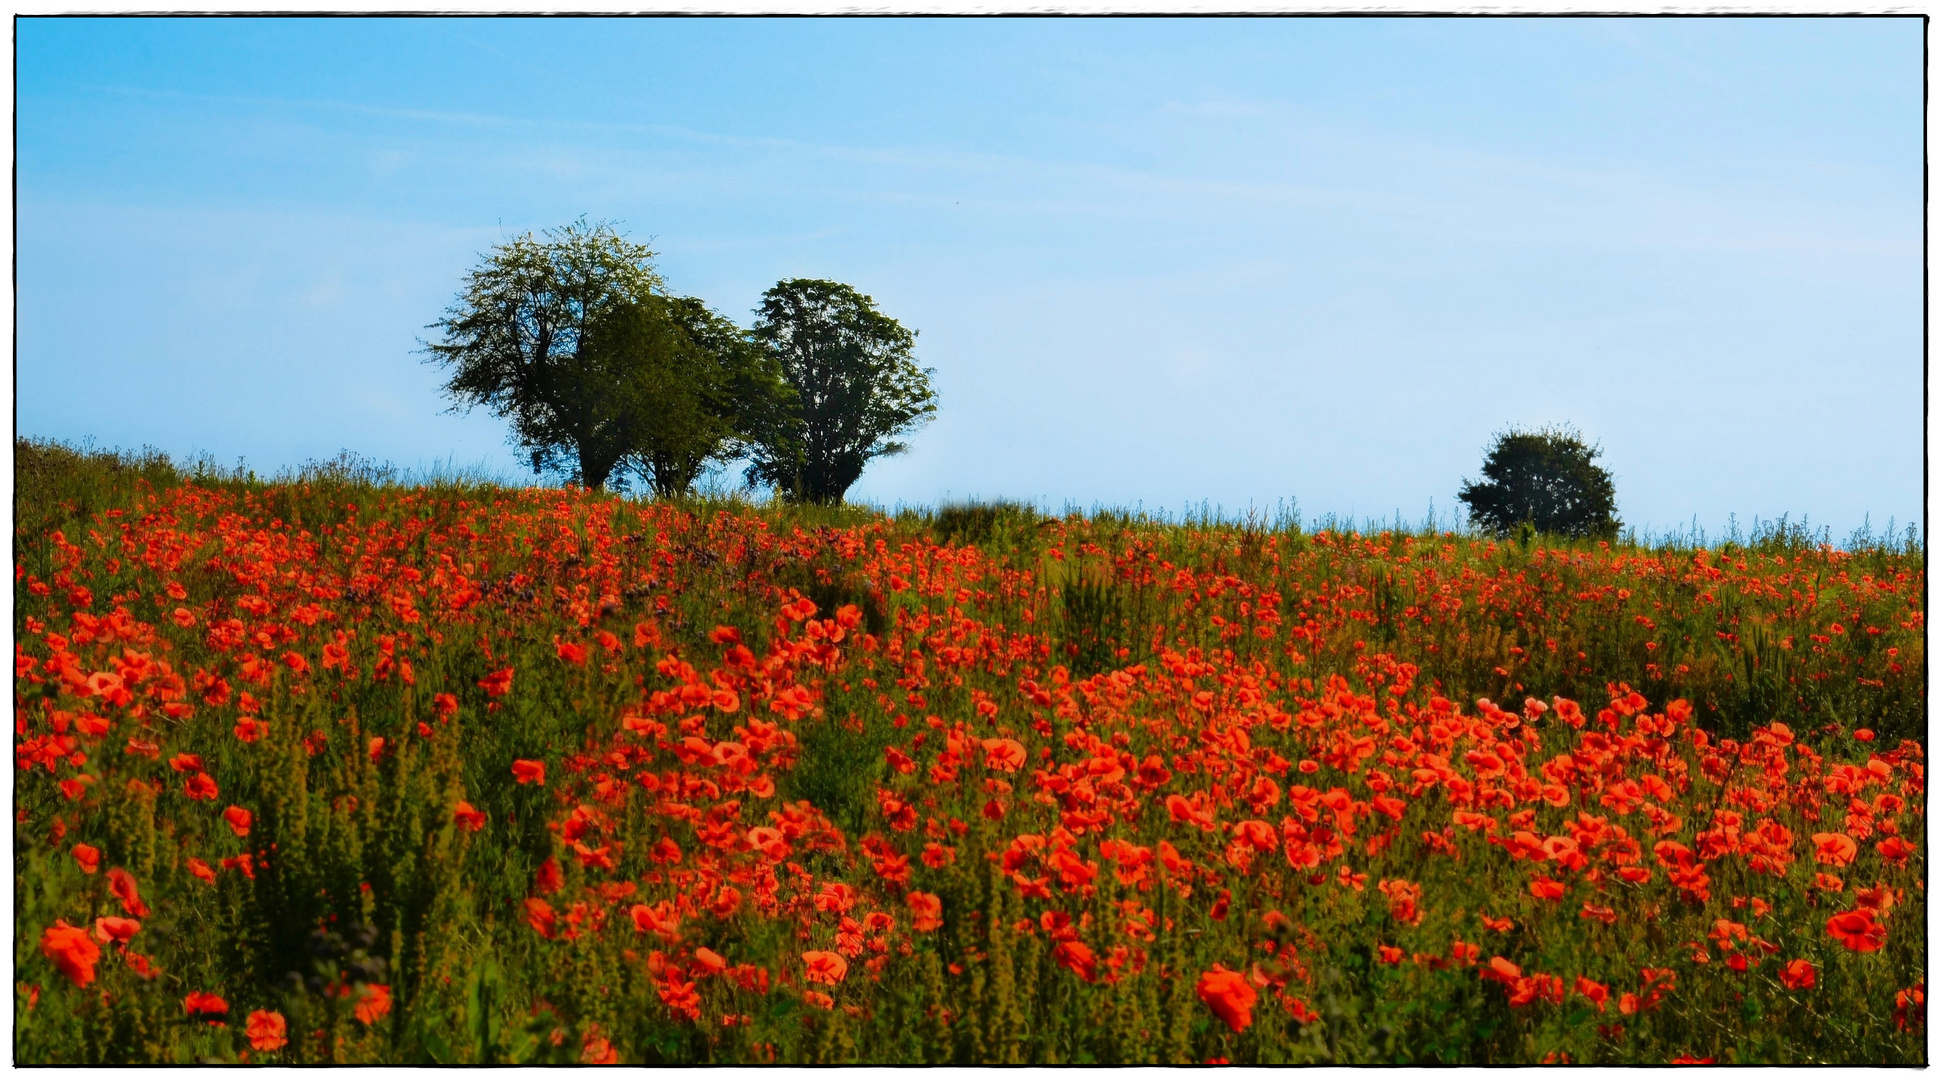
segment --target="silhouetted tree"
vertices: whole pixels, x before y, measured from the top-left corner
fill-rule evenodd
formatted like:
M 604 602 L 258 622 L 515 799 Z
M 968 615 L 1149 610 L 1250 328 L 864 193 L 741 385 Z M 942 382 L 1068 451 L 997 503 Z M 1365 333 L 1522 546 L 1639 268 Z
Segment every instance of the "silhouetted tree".
M 1471 521 L 1497 535 L 1511 535 L 1525 522 L 1541 533 L 1572 537 L 1614 536 L 1621 524 L 1615 514 L 1614 482 L 1610 472 L 1594 463 L 1602 450 L 1586 444 L 1577 432 L 1563 428 L 1545 428 L 1534 431 L 1510 430 L 1498 435 L 1485 457 L 1482 483 L 1466 480 L 1457 497 L 1467 505 Z

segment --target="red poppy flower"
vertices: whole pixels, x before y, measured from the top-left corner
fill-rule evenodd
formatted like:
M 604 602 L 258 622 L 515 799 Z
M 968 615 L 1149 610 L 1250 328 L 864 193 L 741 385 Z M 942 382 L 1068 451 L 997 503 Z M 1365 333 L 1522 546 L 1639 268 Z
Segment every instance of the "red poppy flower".
M 140 897 L 136 881 L 125 869 L 117 867 L 108 872 L 107 881 L 110 892 L 118 898 L 126 914 L 139 918 L 149 916 L 149 909 Z
M 1026 763 L 1026 752 L 1022 744 L 1013 739 L 1001 738 L 982 740 L 982 747 L 985 753 L 985 767 L 1008 773 L 1015 772 Z
M 1488 966 L 1480 973 L 1483 977 L 1506 983 L 1513 983 L 1522 978 L 1522 971 L 1521 967 L 1501 956 L 1493 956 L 1489 962 Z
M 546 765 L 541 761 L 518 759 L 513 762 L 511 771 L 516 782 L 522 785 L 530 783 L 544 786 L 546 777 Z
M 514 670 L 511 666 L 488 674 L 476 684 L 492 697 L 501 697 L 509 692 L 512 684 Z
M 250 1013 L 246 1020 L 246 1033 L 252 1047 L 259 1051 L 268 1052 L 280 1049 L 287 1044 L 287 1030 L 285 1018 L 278 1012 L 257 1010 Z
M 95 919 L 95 939 L 104 944 L 114 943 L 125 944 L 141 929 L 141 924 L 138 920 L 112 916 L 105 916 Z
M 65 975 L 79 987 L 87 987 L 95 979 L 95 966 L 100 954 L 99 948 L 83 929 L 71 926 L 63 920 L 57 920 L 54 925 L 44 930 L 40 944 L 41 952 Z
M 456 806 L 454 813 L 454 822 L 468 831 L 475 832 L 480 831 L 487 822 L 487 817 L 484 813 L 477 810 L 467 801 L 459 801 Z
M 84 844 L 76 844 L 72 851 L 73 856 L 83 873 L 91 875 L 96 873 L 100 862 L 100 853 L 98 849 L 90 845 Z
M 1836 867 L 1841 867 L 1851 864 L 1857 852 L 1857 845 L 1852 838 L 1843 833 L 1823 833 L 1815 833 L 1811 838 L 1815 846 L 1815 859 L 1819 864 Z
M 913 928 L 919 932 L 931 932 L 942 926 L 942 907 L 940 898 L 934 894 L 913 891 L 906 896 L 906 901 L 911 909 L 913 917 Z
M 1867 907 L 1839 913 L 1831 917 L 1826 924 L 1828 933 L 1850 950 L 1858 952 L 1874 952 L 1883 947 L 1886 937 L 1886 928 L 1875 921 L 1875 912 Z
M 1601 1012 L 1605 1010 L 1610 996 L 1610 992 L 1608 986 L 1596 982 L 1580 975 L 1575 978 L 1575 988 L 1577 992 L 1595 1004 Z
M 1788 988 L 1794 990 L 1809 989 L 1816 985 L 1817 971 L 1810 961 L 1803 959 L 1794 959 L 1785 964 L 1780 973 L 1781 982 Z
M 540 864 L 535 876 L 535 889 L 544 894 L 557 893 L 564 885 L 564 878 L 557 859 L 551 855 Z
M 253 815 L 248 809 L 232 806 L 225 810 L 223 816 L 225 821 L 236 836 L 241 837 L 247 837 L 250 833 L 253 820 Z
M 1055 961 L 1075 973 L 1084 981 L 1089 983 L 1097 980 L 1097 964 L 1095 955 L 1089 947 L 1082 942 L 1074 940 L 1060 941 L 1052 952 Z
M 805 978 L 811 982 L 833 985 L 842 982 L 846 975 L 848 967 L 847 961 L 838 953 L 826 951 L 810 950 L 802 954 L 805 967 Z
M 1877 843 L 1876 849 L 1883 859 L 1897 865 L 1904 864 L 1917 848 L 1899 836 L 1891 836 Z
M 360 997 L 353 1010 L 354 1017 L 367 1026 L 386 1016 L 391 1010 L 392 1003 L 390 987 L 384 984 L 368 984 L 363 987 Z
M 217 995 L 200 991 L 192 991 L 184 998 L 183 1005 L 186 1016 L 201 1018 L 220 1017 L 227 1014 L 229 1006 L 225 1000 Z M 219 1021 L 209 1020 L 213 1024 Z
M 1905 1031 L 1911 1026 L 1921 1026 L 1925 1020 L 1925 981 L 1915 986 L 1896 992 L 1896 1030 Z
M 524 903 L 526 910 L 526 921 L 541 936 L 549 939 L 555 936 L 556 928 L 556 914 L 548 902 L 539 898 L 527 898 Z
M 816 894 L 814 902 L 818 911 L 841 914 L 847 912 L 855 905 L 857 897 L 854 889 L 842 882 L 829 882 Z
M 1197 996 L 1236 1034 L 1245 1030 L 1251 1023 L 1251 1010 L 1257 999 L 1257 993 L 1241 974 L 1217 965 L 1202 975 L 1196 986 Z

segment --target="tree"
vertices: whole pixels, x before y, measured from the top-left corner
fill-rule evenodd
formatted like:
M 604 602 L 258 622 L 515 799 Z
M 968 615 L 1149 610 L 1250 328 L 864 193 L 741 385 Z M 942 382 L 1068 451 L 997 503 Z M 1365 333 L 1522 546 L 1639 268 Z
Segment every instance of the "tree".
M 935 395 L 928 379 L 935 371 L 918 367 L 912 355 L 916 335 L 877 309 L 872 299 L 841 283 L 789 278 L 765 292 L 753 334 L 778 364 L 795 395 L 793 405 L 755 441 L 750 480 L 772 485 L 788 499 L 820 503 L 837 503 L 871 460 L 907 450 L 897 438 L 915 429 L 936 412 Z
M 611 224 L 582 220 L 535 238 L 530 232 L 494 249 L 470 275 L 456 303 L 434 327 L 444 330 L 443 341 L 424 346 L 432 359 L 454 369 L 445 391 L 465 410 L 482 404 L 513 423 L 512 440 L 530 454 L 535 472 L 556 471 L 589 487 L 625 486 L 629 475 L 640 475 L 662 497 L 686 491 L 708 463 L 738 457 L 758 433 L 774 428 L 790 394 L 779 367 L 746 332 L 693 298 L 669 296 L 651 263 L 653 251 L 623 238 Z
M 1544 428 L 1533 431 L 1512 429 L 1498 435 L 1485 457 L 1482 483 L 1466 480 L 1457 497 L 1467 505 L 1471 520 L 1492 533 L 1509 536 L 1526 523 L 1541 533 L 1573 537 L 1613 536 L 1621 526 L 1615 514 L 1614 481 L 1609 471 L 1593 463 L 1602 450 L 1586 444 L 1577 432 L 1566 428 Z
M 757 436 L 774 428 L 793 399 L 779 366 L 747 332 L 694 298 L 655 296 L 611 309 L 594 328 L 590 345 L 600 359 L 595 368 L 625 373 L 611 393 L 637 418 L 635 443 L 623 463 L 663 498 L 687 491 L 710 463 L 727 461 L 746 453 Z
M 444 331 L 443 340 L 423 345 L 430 361 L 454 368 L 445 390 L 463 412 L 482 404 L 513 423 L 512 440 L 530 454 L 534 471 L 556 470 L 589 487 L 601 487 L 638 443 L 640 417 L 625 396 L 612 391 L 626 380 L 632 359 L 624 350 L 591 348 L 594 326 L 627 306 L 648 303 L 663 283 L 650 264 L 655 252 L 623 238 L 611 224 L 581 221 L 545 232 L 543 241 L 529 232 L 495 248 L 468 276 L 457 301 L 433 327 Z

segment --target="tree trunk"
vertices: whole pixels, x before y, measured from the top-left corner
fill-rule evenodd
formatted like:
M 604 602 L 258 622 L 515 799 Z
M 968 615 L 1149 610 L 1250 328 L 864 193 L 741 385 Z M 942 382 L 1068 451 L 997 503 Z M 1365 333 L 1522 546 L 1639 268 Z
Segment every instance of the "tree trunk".
M 595 454 L 584 444 L 579 448 L 580 476 L 582 484 L 589 489 L 597 490 L 603 488 L 617 462 Z

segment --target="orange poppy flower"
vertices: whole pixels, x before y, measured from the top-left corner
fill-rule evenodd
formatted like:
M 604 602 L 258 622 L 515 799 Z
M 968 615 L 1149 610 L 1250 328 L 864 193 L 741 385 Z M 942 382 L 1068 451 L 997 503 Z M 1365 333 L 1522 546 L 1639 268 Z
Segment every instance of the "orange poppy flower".
M 1795 959 L 1788 962 L 1782 969 L 1780 975 L 1781 982 L 1789 989 L 1799 990 L 1812 988 L 1816 983 L 1817 972 L 1813 964 L 1806 959 Z

